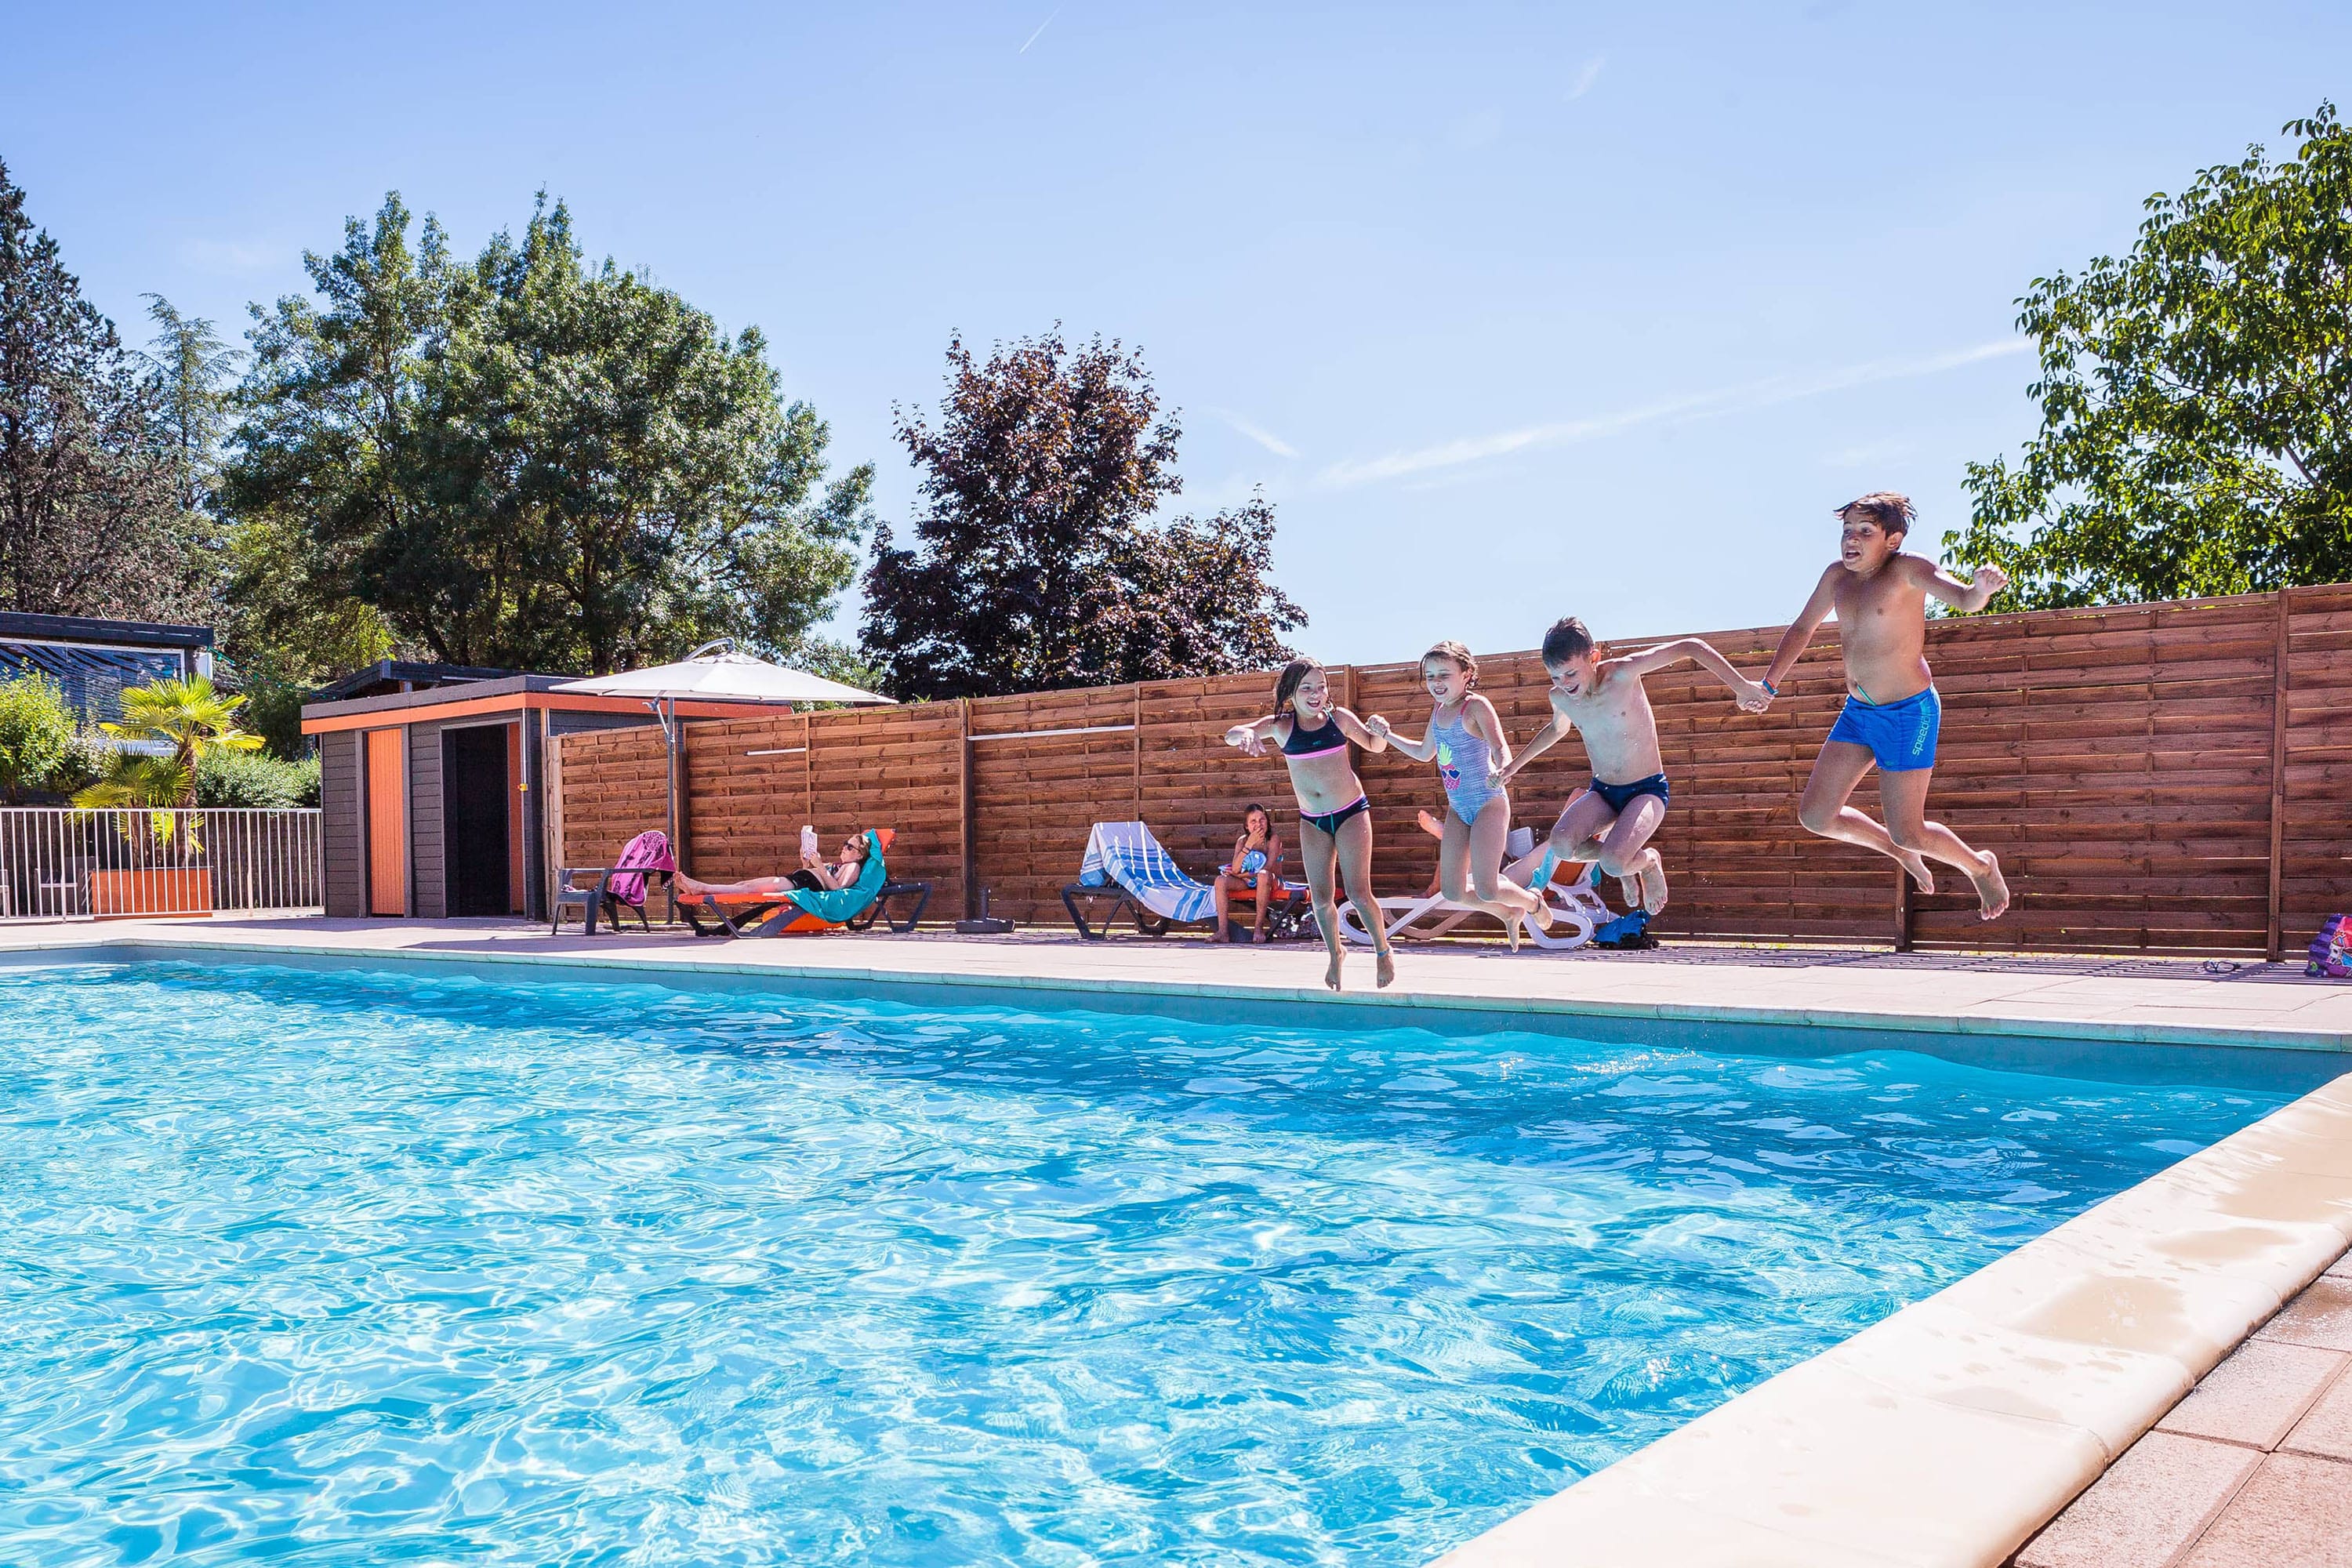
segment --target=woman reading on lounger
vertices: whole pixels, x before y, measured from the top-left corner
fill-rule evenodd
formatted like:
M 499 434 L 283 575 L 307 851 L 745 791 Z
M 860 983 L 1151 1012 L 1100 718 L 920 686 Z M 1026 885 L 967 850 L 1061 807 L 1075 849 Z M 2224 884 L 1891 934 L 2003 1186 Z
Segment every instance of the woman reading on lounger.
M 1216 913 L 1216 940 L 1221 942 L 1230 940 L 1230 910 L 1234 897 L 1255 895 L 1255 913 L 1252 927 L 1254 942 L 1266 942 L 1265 924 L 1269 905 L 1281 891 L 1280 868 L 1284 847 L 1279 836 L 1272 830 L 1270 814 L 1263 805 L 1252 803 L 1244 814 L 1244 826 L 1229 864 L 1221 868 L 1213 885 Z
M 787 876 L 754 878 L 730 883 L 703 883 L 679 871 L 673 879 L 680 894 L 698 897 L 703 895 L 771 897 L 796 890 L 835 890 L 854 886 L 862 873 L 869 847 L 868 835 L 861 831 L 844 843 L 839 859 L 829 864 L 818 858 L 813 831 L 804 837 L 802 848 L 803 867 Z
M 1339 871 L 1360 921 L 1375 941 L 1377 985 L 1385 987 L 1394 981 L 1393 955 L 1370 883 L 1371 831 L 1369 800 L 1352 764 L 1349 744 L 1378 752 L 1386 745 L 1349 710 L 1331 705 L 1327 675 L 1318 660 L 1301 658 L 1286 666 L 1276 684 L 1274 713 L 1254 723 L 1234 726 L 1224 739 L 1251 756 L 1263 755 L 1267 740 L 1276 742 L 1287 766 L 1300 814 L 1302 853 L 1317 918 L 1328 953 L 1328 987 L 1340 989 L 1343 950 L 1336 904 L 1335 870 Z

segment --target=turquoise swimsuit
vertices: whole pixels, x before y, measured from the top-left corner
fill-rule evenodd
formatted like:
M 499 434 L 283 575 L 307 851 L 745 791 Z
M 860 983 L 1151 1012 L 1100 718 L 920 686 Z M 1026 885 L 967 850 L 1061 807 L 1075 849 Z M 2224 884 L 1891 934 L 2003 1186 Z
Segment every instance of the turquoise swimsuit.
M 1478 813 L 1488 802 L 1504 795 L 1505 792 L 1489 784 L 1489 749 L 1486 742 L 1471 732 L 1459 711 L 1454 721 L 1442 724 L 1433 719 L 1428 734 L 1436 744 L 1435 760 L 1452 810 L 1466 825 L 1475 825 Z

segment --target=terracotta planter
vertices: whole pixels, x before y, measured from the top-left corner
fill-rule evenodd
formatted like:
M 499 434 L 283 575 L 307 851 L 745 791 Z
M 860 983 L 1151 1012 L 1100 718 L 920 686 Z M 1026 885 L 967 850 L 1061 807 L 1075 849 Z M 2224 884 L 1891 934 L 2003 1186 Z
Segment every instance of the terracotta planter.
M 140 870 L 97 870 L 89 873 L 91 913 L 100 919 L 160 915 L 204 915 L 212 912 L 212 877 L 208 868 L 162 868 Z

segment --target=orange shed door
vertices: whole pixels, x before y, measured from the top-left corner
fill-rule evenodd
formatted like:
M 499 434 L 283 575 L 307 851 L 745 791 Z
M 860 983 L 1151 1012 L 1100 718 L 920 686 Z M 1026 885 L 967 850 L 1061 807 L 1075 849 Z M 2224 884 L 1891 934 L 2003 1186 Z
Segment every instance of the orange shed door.
M 405 781 L 403 756 L 405 731 L 395 729 L 365 731 L 365 747 L 369 885 L 368 910 L 372 915 L 404 916 L 406 912 Z

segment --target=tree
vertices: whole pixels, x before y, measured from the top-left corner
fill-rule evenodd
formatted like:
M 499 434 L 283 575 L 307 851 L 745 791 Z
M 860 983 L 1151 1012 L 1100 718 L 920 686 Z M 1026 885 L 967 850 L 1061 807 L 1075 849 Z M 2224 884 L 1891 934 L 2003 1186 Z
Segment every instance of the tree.
M 899 409 L 897 434 L 921 473 L 922 510 L 905 550 L 880 526 L 865 584 L 864 649 L 898 697 L 943 698 L 1058 689 L 1267 667 L 1291 657 L 1279 635 L 1305 624 L 1303 610 L 1266 579 L 1276 519 L 1263 499 L 1204 520 L 1157 518 L 1161 501 L 1179 493 L 1177 421 L 1161 417 L 1141 356 L 1097 338 L 1072 352 L 1058 331 L 996 347 L 982 365 L 959 338 L 950 343 L 948 389 L 937 426 Z
M 100 728 L 118 740 L 168 751 L 118 751 L 105 777 L 75 794 L 74 805 L 85 809 L 128 806 L 162 809 L 193 807 L 196 803 L 199 769 L 215 753 L 250 752 L 261 747 L 261 739 L 237 729 L 235 713 L 245 699 L 217 693 L 209 679 L 166 679 L 121 691 L 121 721 L 103 722 Z
M 189 537 L 178 504 L 177 467 L 155 395 L 110 321 L 82 297 L 78 279 L 63 268 L 56 240 L 32 228 L 22 193 L 0 162 L 0 606 L 23 612 L 178 620 L 200 616 L 211 595 L 205 563 Z
M 1944 538 L 1948 559 L 2001 564 L 2013 582 L 1994 607 L 2063 605 L 2235 593 L 2352 578 L 2352 135 L 2328 105 L 2284 129 L 2302 142 L 2294 158 L 2273 165 L 2255 146 L 2241 163 L 2205 169 L 2181 195 L 2151 195 L 2137 243 L 2126 258 L 2098 258 L 2080 275 L 2041 279 L 2021 301 L 2020 327 L 2039 343 L 2042 429 L 2016 459 L 1969 465 L 1972 522 Z
M 338 256 L 305 258 L 321 304 L 289 298 L 261 321 L 223 496 L 239 521 L 240 585 L 264 573 L 279 584 L 266 614 L 268 634 L 287 643 L 352 624 L 352 605 L 373 609 L 394 639 L 452 663 L 599 671 L 676 655 L 716 635 L 789 656 L 851 580 L 871 481 L 870 466 L 825 483 L 826 426 L 804 403 L 785 404 L 756 330 L 727 339 L 709 316 L 637 274 L 586 265 L 564 206 L 540 205 L 519 242 L 501 233 L 471 265 L 457 264 L 431 218 L 411 249 L 409 214 L 394 194 L 369 226 L 352 219 Z
M 144 353 L 178 469 L 178 495 L 182 510 L 192 518 L 205 512 L 215 481 L 220 445 L 230 400 L 228 387 L 240 354 L 221 341 L 211 320 L 184 316 L 161 294 L 146 293 L 150 317 L 159 330 L 150 352 Z
M 21 805 L 28 793 L 48 787 L 63 764 L 75 732 L 76 718 L 57 682 L 36 671 L 0 683 L 0 798 L 11 805 Z

